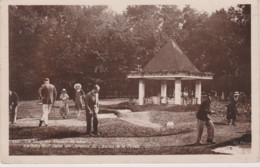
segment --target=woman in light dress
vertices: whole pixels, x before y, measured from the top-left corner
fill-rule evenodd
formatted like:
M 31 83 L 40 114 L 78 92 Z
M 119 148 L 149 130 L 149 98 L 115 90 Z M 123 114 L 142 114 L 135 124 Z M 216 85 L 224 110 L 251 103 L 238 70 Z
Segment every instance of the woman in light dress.
M 77 117 L 79 117 L 82 109 L 82 105 L 84 100 L 83 99 L 85 95 L 84 90 L 83 92 L 81 84 L 77 83 L 74 85 L 75 93 L 75 108 L 77 113 Z

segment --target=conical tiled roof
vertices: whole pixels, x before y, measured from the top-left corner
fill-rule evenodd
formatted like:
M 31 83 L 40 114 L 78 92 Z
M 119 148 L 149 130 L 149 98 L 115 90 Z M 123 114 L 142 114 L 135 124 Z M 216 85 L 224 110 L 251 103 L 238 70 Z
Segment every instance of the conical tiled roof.
M 181 71 L 185 71 L 193 73 L 197 73 L 200 72 L 190 61 L 177 45 L 173 40 L 170 40 L 170 41 L 160 49 L 157 55 L 153 57 L 143 69 L 143 72 L 152 72 L 167 71 L 176 72 Z

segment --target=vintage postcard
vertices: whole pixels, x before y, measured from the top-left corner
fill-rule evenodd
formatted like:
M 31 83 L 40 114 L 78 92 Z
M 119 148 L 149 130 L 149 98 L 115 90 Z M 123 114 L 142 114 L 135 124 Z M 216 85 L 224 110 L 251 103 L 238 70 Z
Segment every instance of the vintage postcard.
M 259 137 L 260 133 L 259 92 L 259 0 L 215 0 L 183 1 L 179 0 L 145 1 L 130 0 L 126 1 L 113 0 L 109 1 L 63 1 L 1 0 L 1 67 L 1 88 L 0 92 L 1 110 L 1 162 L 9 164 L 26 163 L 32 164 L 59 163 L 97 164 L 120 163 L 251 163 L 260 161 Z

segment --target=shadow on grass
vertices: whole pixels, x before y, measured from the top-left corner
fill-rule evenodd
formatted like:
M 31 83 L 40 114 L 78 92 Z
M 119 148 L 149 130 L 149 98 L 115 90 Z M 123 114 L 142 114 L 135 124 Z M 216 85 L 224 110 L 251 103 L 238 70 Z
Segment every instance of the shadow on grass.
M 46 127 L 42 126 L 44 127 L 14 127 L 10 128 L 9 134 L 9 138 L 10 140 L 21 139 L 35 139 L 39 140 L 56 139 L 75 138 L 80 137 L 84 137 L 88 138 L 90 137 L 86 137 L 86 127 L 57 127 L 59 126 Z M 125 130 L 124 126 L 122 129 L 118 130 L 109 130 L 101 128 L 100 132 L 101 134 L 100 138 L 127 138 L 132 137 L 136 138 L 149 137 L 164 137 L 178 135 L 192 132 L 194 130 L 189 130 L 189 129 L 182 131 L 156 131 L 152 129 L 136 127 L 128 131 L 125 131 Z
M 198 146 L 202 146 L 211 145 L 206 143 L 202 144 L 199 144 L 199 145 L 195 143 L 191 144 L 190 144 L 178 146 L 176 147 L 191 147 Z
M 246 145 L 251 144 L 251 132 L 246 134 L 245 134 L 242 136 L 238 138 L 234 139 L 221 143 L 217 144 L 212 146 L 211 149 L 217 148 L 220 147 L 231 146 L 242 145 Z
M 251 133 L 248 133 L 238 138 L 234 139 L 224 142 L 216 144 L 212 144 L 204 143 L 206 144 L 197 145 L 196 143 L 190 144 L 179 146 L 176 147 L 186 148 L 184 147 L 189 148 L 198 148 L 198 149 L 202 148 L 206 149 L 211 150 L 221 147 L 234 146 L 241 146 L 245 145 L 247 147 L 251 147 Z M 215 152 L 214 154 L 216 154 L 231 155 L 228 153 L 219 153 Z
M 239 132 L 235 132 L 238 133 L 247 133 L 248 134 L 252 132 L 250 131 L 241 131 Z
M 9 138 L 10 140 L 19 139 L 30 139 L 32 138 L 40 140 L 53 139 L 69 138 L 78 137 L 84 136 L 84 133 L 80 132 L 77 130 L 64 129 L 60 129 L 60 127 L 46 127 L 42 126 L 44 127 L 18 127 L 10 128 L 9 134 Z
M 214 122 L 213 121 L 214 125 L 224 125 L 228 126 L 227 123 L 219 122 Z

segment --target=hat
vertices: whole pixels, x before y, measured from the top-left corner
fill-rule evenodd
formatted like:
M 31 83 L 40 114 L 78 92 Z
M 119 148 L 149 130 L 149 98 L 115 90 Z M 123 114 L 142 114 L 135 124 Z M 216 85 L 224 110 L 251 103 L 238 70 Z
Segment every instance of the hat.
M 45 81 L 50 81 L 49 78 L 45 78 L 44 81 L 47 82 Z
M 100 86 L 96 84 L 97 85 L 94 85 L 93 89 L 100 90 Z
M 64 93 L 66 93 L 67 92 L 65 88 L 63 88 L 61 92 Z
M 234 96 L 239 96 L 240 95 L 238 91 L 236 91 L 235 93 L 234 91 Z
M 76 83 L 74 86 L 74 89 L 76 89 L 76 87 L 79 87 L 80 90 L 81 88 L 82 87 L 80 83 Z

